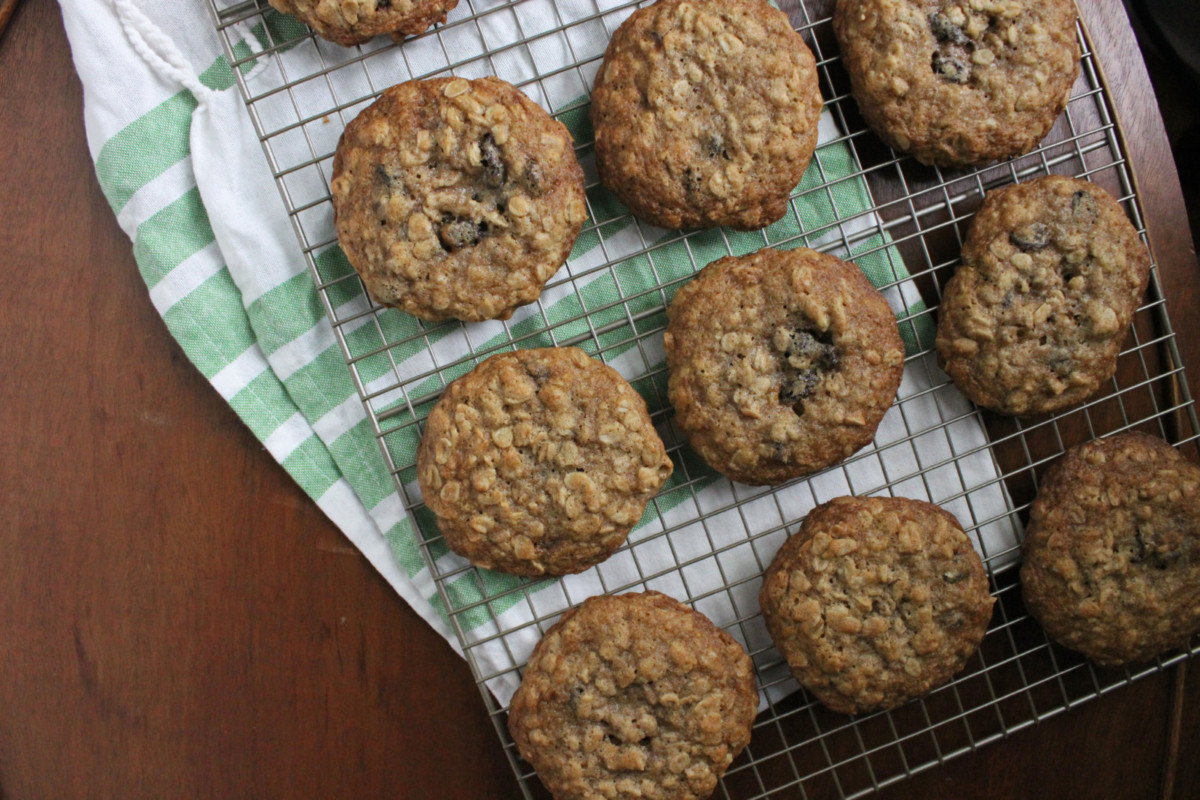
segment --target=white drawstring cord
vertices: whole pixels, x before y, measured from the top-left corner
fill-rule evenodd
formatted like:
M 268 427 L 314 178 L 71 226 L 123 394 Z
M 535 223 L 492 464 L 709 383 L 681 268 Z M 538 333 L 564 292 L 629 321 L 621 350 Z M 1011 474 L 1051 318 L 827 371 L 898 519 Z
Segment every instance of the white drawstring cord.
M 151 66 L 161 74 L 177 82 L 189 90 L 200 103 L 206 102 L 212 91 L 202 83 L 173 42 L 130 0 L 112 0 L 122 27 L 135 51 Z

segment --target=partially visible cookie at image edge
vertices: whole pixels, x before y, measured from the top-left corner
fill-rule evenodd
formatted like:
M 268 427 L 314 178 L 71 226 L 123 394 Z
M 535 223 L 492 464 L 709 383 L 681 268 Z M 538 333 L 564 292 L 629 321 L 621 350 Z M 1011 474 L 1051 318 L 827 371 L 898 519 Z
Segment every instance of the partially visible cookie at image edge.
M 727 767 L 749 742 L 758 699 L 752 661 L 739 643 L 702 614 L 657 591 L 590 597 L 579 607 L 568 610 L 535 647 L 510 706 L 508 726 L 522 757 L 535 767 L 539 777 L 557 800 L 581 800 L 605 797 L 639 797 L 648 800 L 701 800 L 710 796 Z
M 537 300 L 546 281 L 565 263 L 587 214 L 583 174 L 568 130 L 513 85 L 492 76 L 473 80 L 446 78 L 408 81 L 388 89 L 348 125 L 338 145 L 333 166 L 332 193 L 339 243 L 375 301 L 431 321 L 451 318 L 469 321 L 509 318 L 517 307 Z
M 406 35 L 418 35 L 434 25 L 445 21 L 447 12 L 455 8 L 460 0 L 268 0 L 276 10 L 294 16 L 316 31 L 323 38 L 344 46 L 349 46 L 365 42 L 378 35 L 387 34 L 399 39 Z
M 1030 152 L 1049 132 L 1065 106 L 1079 71 L 1080 50 L 1076 35 L 1076 12 L 1073 0 L 973 0 L 969 3 L 950 0 L 838 0 L 832 21 L 856 102 L 867 124 L 892 148 L 913 154 L 922 163 L 953 167 L 978 165 Z
M 1022 550 L 1021 586 L 1026 607 L 1053 639 L 1108 668 L 1144 662 L 1186 643 L 1200 628 L 1200 468 L 1163 440 L 1141 433 L 1125 433 L 1073 447 L 1045 473 L 1032 506 Z
M 822 103 L 813 56 L 784 13 L 761 0 L 662 0 L 636 11 L 618 28 L 609 44 L 592 93 L 591 112 L 595 130 L 597 167 L 602 184 L 615 193 L 638 217 L 658 226 L 674 229 L 726 225 L 741 229 L 759 228 L 778 220 L 786 211 L 789 194 L 799 182 L 814 152 Z

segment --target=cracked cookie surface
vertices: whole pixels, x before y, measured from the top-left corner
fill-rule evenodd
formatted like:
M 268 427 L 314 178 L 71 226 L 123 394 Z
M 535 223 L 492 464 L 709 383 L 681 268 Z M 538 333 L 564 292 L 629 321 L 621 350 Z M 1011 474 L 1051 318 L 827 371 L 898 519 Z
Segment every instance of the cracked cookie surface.
M 798 532 L 785 541 L 766 572 L 759 600 L 770 635 L 798 681 L 823 704 L 836 711 L 854 714 L 890 708 L 929 692 L 963 669 L 984 637 L 994 604 L 982 562 L 954 516 L 931 503 L 903 498 L 840 497 L 819 506 L 809 513 Z
M 618 372 L 574 347 L 524 350 L 492 356 L 448 387 L 428 417 L 417 455 L 417 475 L 423 496 L 450 548 L 479 566 L 525 576 L 577 573 L 609 557 L 623 542 L 674 468 L 650 420 L 644 400 Z
M 892 148 L 913 154 L 920 162 L 945 166 L 971 166 L 1018 155 L 1032 150 L 1049 132 L 1066 103 L 1079 71 L 1080 52 L 1075 29 L 1076 12 L 1072 0 L 837 0 L 833 23 L 853 92 L 866 123 Z
M 696 800 L 709 797 L 728 766 L 749 741 L 757 707 L 757 694 L 752 662 L 740 644 L 703 615 L 658 592 L 590 597 L 579 608 L 568 610 L 535 647 L 509 710 L 508 727 L 523 758 L 531 763 L 556 800 L 640 797 L 649 800 Z
M 431 321 L 453 318 L 468 321 L 509 318 L 518 306 L 537 300 L 545 283 L 567 259 L 586 215 L 583 175 L 568 130 L 513 86 L 497 78 L 444 78 L 405 82 L 387 90 L 345 128 L 335 156 L 332 189 L 338 240 L 374 300 Z
M 962 392 L 979 405 L 1008 415 L 1028 415 L 1050 412 L 1086 399 L 1114 374 L 1121 344 L 1149 280 L 1149 254 L 1119 204 L 1105 191 L 1089 182 L 1061 176 L 1047 176 L 989 192 L 968 233 L 962 253 L 962 264 L 946 286 L 941 306 L 936 344 L 939 362 Z
M 1140 433 L 1126 433 L 1074 447 L 1045 474 L 1031 508 L 1023 546 L 1022 593 L 1026 606 L 1053 639 L 1107 667 L 1148 661 L 1169 650 L 1186 644 L 1189 637 L 1200 630 L 1200 468 L 1161 439 Z
M 677 292 L 668 309 L 668 326 L 664 338 L 669 374 L 669 395 L 679 425 L 691 445 L 710 466 L 733 480 L 754 484 L 774 484 L 817 471 L 842 460 L 869 443 L 896 394 L 903 372 L 904 350 L 892 309 L 856 266 L 801 247 L 790 251 L 764 249 L 746 256 L 724 258 L 710 264 Z
M 447 12 L 455 8 L 460 0 L 268 0 L 277 11 L 293 15 L 316 31 L 323 38 L 345 46 L 349 46 L 365 42 L 378 35 L 388 34 L 399 40 L 405 35 L 418 35 L 434 25 L 445 21 Z
M 783 12 L 760 0 L 661 0 L 635 12 L 618 28 L 608 46 L 593 89 L 591 112 L 595 130 L 597 168 L 603 185 L 616 193 L 635 215 L 655 225 L 674 229 L 726 225 L 743 229 L 761 228 L 784 216 L 790 191 L 799 183 L 815 149 L 822 105 L 814 58 Z

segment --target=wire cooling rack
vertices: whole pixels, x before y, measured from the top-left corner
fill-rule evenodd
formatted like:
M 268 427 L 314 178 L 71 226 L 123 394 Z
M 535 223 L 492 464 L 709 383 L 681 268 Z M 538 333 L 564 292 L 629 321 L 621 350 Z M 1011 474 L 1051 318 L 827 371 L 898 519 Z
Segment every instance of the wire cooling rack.
M 349 49 L 323 42 L 261 1 L 209 0 L 215 23 L 323 302 L 404 504 L 422 535 L 422 553 L 440 605 L 459 639 L 525 797 L 546 796 L 528 764 L 519 759 L 505 725 L 506 705 L 531 647 L 564 609 L 594 594 L 658 588 L 705 612 L 747 646 L 757 668 L 762 704 L 749 747 L 731 766 L 717 794 L 728 798 L 860 796 L 998 739 L 1200 652 L 1200 636 L 1186 650 L 1138 670 L 1104 670 L 1049 642 L 1022 607 L 1016 573 L 1022 522 L 1042 470 L 1071 444 L 1134 428 L 1192 449 L 1200 431 L 1155 268 L 1112 380 L 1086 403 L 1054 415 L 1022 421 L 975 410 L 948 382 L 931 355 L 934 312 L 972 216 L 987 189 L 1049 173 L 1076 175 L 1100 184 L 1120 199 L 1145 240 L 1141 212 L 1108 93 L 1081 26 L 1082 70 L 1064 114 L 1039 149 L 1020 159 L 965 173 L 925 167 L 884 147 L 865 127 L 849 94 L 829 22 L 832 0 L 784 0 L 780 4 L 816 55 L 825 107 L 820 148 L 784 220 L 761 232 L 665 232 L 640 224 L 595 182 L 587 95 L 611 33 L 640 3 L 617 0 L 463 0 L 444 25 L 400 45 L 383 38 Z M 425 324 L 372 303 L 336 245 L 329 188 L 333 152 L 344 125 L 384 89 L 401 80 L 452 74 L 472 78 L 493 73 L 514 83 L 570 127 L 588 179 L 589 220 L 567 266 L 550 281 L 541 299 L 506 322 Z M 684 445 L 666 401 L 661 337 L 669 298 L 704 264 L 726 254 L 805 244 L 855 260 L 882 290 L 896 312 L 908 351 L 905 382 L 873 445 L 822 474 L 770 490 L 733 485 L 708 470 Z M 577 345 L 619 369 L 644 396 L 676 466 L 675 474 L 623 548 L 601 566 L 559 582 L 509 579 L 477 570 L 449 552 L 421 501 L 414 474 L 415 448 L 424 418 L 446 384 L 495 351 L 547 345 Z M 799 690 L 768 639 L 755 601 L 763 567 L 814 504 L 848 492 L 928 498 L 954 511 L 982 554 L 998 603 L 987 637 L 965 671 L 929 696 L 888 712 L 852 718 L 827 711 Z

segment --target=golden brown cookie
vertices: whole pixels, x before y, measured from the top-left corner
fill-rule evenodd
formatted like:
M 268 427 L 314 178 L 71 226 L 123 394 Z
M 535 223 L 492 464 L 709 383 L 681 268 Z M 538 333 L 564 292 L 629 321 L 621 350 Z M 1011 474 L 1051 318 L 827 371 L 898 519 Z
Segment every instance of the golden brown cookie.
M 390 88 L 346 127 L 335 154 L 332 190 L 337 232 L 342 249 L 375 300 L 430 321 L 452 318 L 471 321 L 509 318 L 517 307 L 537 299 L 545 283 L 566 260 L 586 215 L 583 175 L 567 129 L 509 83 L 490 77 L 471 81 L 457 77 L 410 81 Z
M 1200 628 L 1200 468 L 1158 437 L 1128 432 L 1072 448 L 1047 471 L 1033 504 L 1023 546 L 1022 591 L 1027 608 L 1053 639 L 1108 668 L 1146 661 L 1186 643 Z
M 945 166 L 977 165 L 1030 152 L 1046 135 L 1065 106 L 1079 71 L 1080 51 L 1076 35 L 1076 9 L 1070 0 L 838 0 L 833 21 L 853 95 L 867 124 L 893 149 L 911 153 L 923 163 Z
M 447 12 L 457 7 L 458 0 L 269 0 L 270 4 L 280 12 L 293 15 L 316 31 L 323 38 L 345 46 L 363 43 L 378 35 L 388 34 L 399 40 L 405 35 L 418 35 L 433 25 L 445 21 Z
M 840 497 L 819 506 L 809 513 L 798 532 L 783 544 L 766 573 L 759 600 L 771 637 L 801 684 L 829 709 L 852 714 L 891 708 L 932 691 L 964 668 L 984 637 L 994 604 L 982 562 L 954 516 L 931 503 L 903 498 Z
M 730 226 L 742 229 L 760 228 L 780 219 L 786 211 L 789 194 L 799 182 L 814 152 L 822 103 L 813 56 L 784 13 L 762 0 L 662 0 L 636 11 L 618 29 L 609 43 L 593 89 L 591 112 L 594 125 L 597 166 L 602 184 L 614 192 L 638 217 L 666 228 Z
M 508 727 L 523 758 L 532 764 L 556 800 L 592 800 L 596 798 L 643 798 L 647 800 L 696 800 L 709 797 L 730 763 L 748 743 L 758 703 L 752 661 L 739 643 L 704 616 L 667 596 L 651 591 L 645 593 L 591 597 L 576 609 L 568 610 L 535 647 L 509 709 Z
M 479 566 L 525 576 L 575 574 L 605 559 L 622 544 L 648 503 L 671 474 L 673 466 L 650 420 L 645 402 L 619 373 L 575 347 L 509 351 L 491 357 L 447 387 L 428 417 L 417 454 L 417 476 L 425 503 L 434 514 L 449 547 Z
M 710 466 L 733 480 L 754 484 L 774 484 L 817 471 L 841 461 L 871 441 L 901 382 L 904 351 L 895 318 L 888 304 L 857 267 L 813 250 L 801 248 L 789 251 L 765 249 L 746 256 L 724 258 L 708 265 L 676 294 L 669 307 L 665 345 L 669 375 L 669 395 L 679 425 L 691 445 Z
M 1101 188 L 1083 180 L 1053 175 L 989 192 L 968 233 L 962 256 L 963 264 L 947 284 L 940 309 L 936 347 L 940 363 L 961 390 L 977 404 L 1005 414 L 1028 415 L 1053 411 L 1084 400 L 1115 373 L 1120 346 L 1149 280 L 1149 254 L 1119 204 Z

